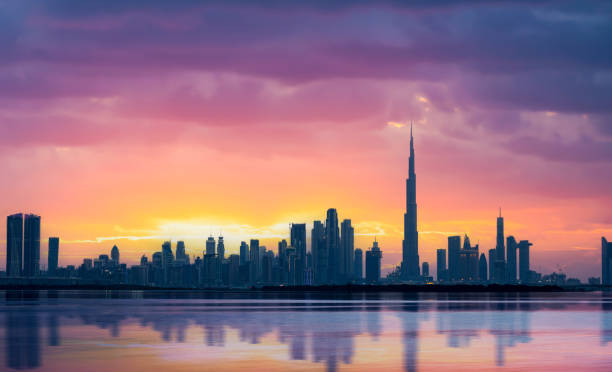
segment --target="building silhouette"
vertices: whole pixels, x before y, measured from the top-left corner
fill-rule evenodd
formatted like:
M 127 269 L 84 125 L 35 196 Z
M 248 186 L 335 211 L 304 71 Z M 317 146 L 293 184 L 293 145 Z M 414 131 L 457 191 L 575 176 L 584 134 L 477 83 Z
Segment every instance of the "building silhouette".
M 422 264 L 422 268 L 421 273 L 423 277 L 429 277 L 429 263 L 427 262 L 423 262 Z
M 478 281 L 478 267 L 479 249 L 478 245 L 472 246 L 467 233 L 464 238 L 464 243 L 462 248 L 459 254 L 459 280 L 464 281 Z
M 341 282 L 349 282 L 353 279 L 354 256 L 354 229 L 351 225 L 351 219 L 344 219 L 341 225 L 340 250 L 340 257 L 339 274 Z
M 495 282 L 500 283 L 504 283 L 506 278 L 506 272 L 504 236 L 504 221 L 501 215 L 501 208 L 500 210 L 500 214 L 497 220 L 496 248 L 496 256 L 494 266 L 494 273 L 493 278 Z
M 488 280 L 487 260 L 485 254 L 481 252 L 479 260 L 479 280 L 484 282 Z
M 24 217 L 24 227 L 23 250 L 23 275 L 27 277 L 39 276 L 40 245 L 40 216 L 32 214 L 26 214 Z
M 255 239 L 251 239 L 250 242 L 249 268 L 249 272 L 250 282 L 254 283 L 258 281 L 261 270 L 260 261 L 260 253 L 259 240 Z
M 519 257 L 519 274 L 521 283 L 525 284 L 531 282 L 530 273 L 529 256 L 530 258 L 530 247 L 533 244 L 526 240 L 522 240 L 518 243 Z
M 113 266 L 118 266 L 120 261 L 120 253 L 118 247 L 115 245 L 114 245 L 111 250 L 111 259 Z
M 448 239 L 448 272 L 449 280 L 455 281 L 460 279 L 460 262 L 461 240 L 461 236 L 449 236 Z
M 176 245 L 175 256 L 175 261 L 181 264 L 189 264 L 189 258 L 187 254 L 186 255 L 185 245 L 184 241 L 177 241 Z
M 602 265 L 602 285 L 608 286 L 612 285 L 612 242 L 608 242 L 606 238 L 602 236 L 602 249 L 601 253 Z
M 47 271 L 49 276 L 53 276 L 58 268 L 59 246 L 59 237 L 49 237 L 48 242 L 48 260 Z
M 240 262 L 239 262 L 241 266 L 246 265 L 249 261 L 249 247 L 247 243 L 243 241 L 241 241 L 240 246 Z
M 306 223 L 300 224 L 296 224 L 294 223 L 290 225 L 290 245 L 296 249 L 296 253 L 299 259 L 306 261 Z
M 219 259 L 221 261 L 225 259 L 225 249 L 223 236 L 219 236 L 217 242 L 217 255 Z
M 354 271 L 353 269 L 354 276 L 354 280 L 357 282 L 361 282 L 363 279 L 363 252 L 361 249 L 357 248 L 354 252 Z
M 162 245 L 162 256 L 161 254 L 162 262 L 162 267 L 165 269 L 169 268 L 174 261 L 174 257 L 171 246 L 171 242 L 169 241 L 165 241 Z
M 440 282 L 447 280 L 448 280 L 447 276 L 446 257 L 446 250 L 444 249 L 437 249 L 436 261 L 437 275 L 437 281 Z
M 214 256 L 215 254 L 215 247 L 216 243 L 214 237 L 210 236 L 209 236 L 205 244 L 205 255 L 209 255 Z
M 488 272 L 489 276 L 488 279 L 491 283 L 493 280 L 495 269 L 496 254 L 496 250 L 495 248 L 488 250 Z
M 508 236 L 506 240 L 507 244 L 506 248 L 507 250 L 507 258 L 506 277 L 508 283 L 515 283 L 517 280 L 517 242 L 513 236 Z
M 304 283 L 306 267 L 307 262 L 306 261 L 306 224 L 296 224 L 294 223 L 290 225 L 290 241 L 291 245 L 295 250 L 295 255 L 292 276 L 296 285 L 303 285 Z M 287 261 L 283 258 L 283 262 Z
M 7 276 L 12 277 L 16 277 L 21 276 L 22 272 L 23 244 L 23 214 L 20 213 L 14 214 L 7 217 L 7 243 L 6 268 Z
M 418 242 L 417 219 L 416 188 L 415 157 L 413 142 L 412 125 L 411 127 L 410 150 L 408 178 L 406 180 L 406 212 L 404 215 L 404 234 L 402 256 L 401 271 L 403 280 L 417 280 L 419 276 L 419 261 Z
M 311 249 L 313 265 L 314 279 L 315 284 L 323 284 L 328 282 L 328 258 L 329 260 L 328 249 L 326 239 L 326 230 L 324 224 L 319 220 L 313 222 L 313 227 L 311 233 Z
M 338 283 L 340 278 L 338 274 L 339 270 L 340 262 L 339 252 L 340 248 L 340 240 L 338 222 L 338 217 L 336 209 L 331 208 L 327 210 L 327 214 L 325 230 L 325 238 L 328 261 L 328 271 L 327 278 L 329 283 Z
M 381 263 L 382 253 L 378 245 L 378 242 L 375 240 L 371 249 L 366 252 L 366 283 L 378 283 L 380 279 L 381 269 Z

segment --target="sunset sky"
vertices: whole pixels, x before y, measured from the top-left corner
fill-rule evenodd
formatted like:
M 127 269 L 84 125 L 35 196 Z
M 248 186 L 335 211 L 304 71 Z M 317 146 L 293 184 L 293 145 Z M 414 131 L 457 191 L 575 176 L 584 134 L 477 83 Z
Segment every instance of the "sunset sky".
M 158 251 L 164 239 L 185 240 L 190 255 L 202 255 L 206 236 L 224 234 L 227 253 L 237 253 L 240 241 L 256 237 L 275 250 L 279 239 L 288 238 L 290 222 L 306 222 L 309 236 L 313 219 L 324 219 L 326 208 L 336 207 L 340 219 L 351 218 L 355 227 L 356 247 L 367 249 L 376 236 L 384 253 L 383 265 L 387 270 L 400 262 L 411 119 L 414 123 L 420 256 L 435 270 L 435 249 L 446 248 L 447 235 L 467 233 L 485 251 L 495 246 L 495 219 L 501 206 L 507 233 L 533 242 L 531 268 L 546 273 L 560 269 L 574 277 L 600 276 L 601 236 L 612 236 L 612 4 L 604 1 L 462 1 L 460 6 L 448 1 L 311 1 L 47 1 L 0 1 L 0 213 L 32 212 L 42 216 L 41 264 L 46 265 L 48 236 L 60 236 L 60 265 L 75 264 L 119 246 L 122 261 L 134 265 L 143 253 Z M 6 265 L 6 222 L 0 223 L 0 268 Z

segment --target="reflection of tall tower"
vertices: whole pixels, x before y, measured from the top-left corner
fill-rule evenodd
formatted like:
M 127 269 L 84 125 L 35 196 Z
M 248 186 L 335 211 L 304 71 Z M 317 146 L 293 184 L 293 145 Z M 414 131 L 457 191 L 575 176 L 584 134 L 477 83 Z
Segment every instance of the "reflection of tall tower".
M 6 322 L 5 326 L 6 332 L 6 367 L 14 369 L 30 369 L 39 367 L 41 363 L 41 352 L 39 314 L 35 311 L 17 311 L 9 310 L 6 315 Z
M 531 315 L 528 302 L 521 303 L 521 311 L 507 311 L 509 305 L 507 301 L 497 305 L 498 312 L 494 312 L 491 318 L 490 333 L 495 336 L 495 358 L 497 366 L 504 366 L 505 360 L 506 348 L 513 347 L 518 343 L 529 343 L 531 340 Z M 508 302 L 512 304 L 512 300 Z
M 603 290 L 601 295 L 604 300 L 602 303 L 602 310 L 600 313 L 601 318 L 600 337 L 600 346 L 607 346 L 608 343 L 612 342 L 612 304 L 605 299 L 610 294 Z
M 59 333 L 60 326 L 59 319 L 58 315 L 54 313 L 50 313 L 47 318 L 47 322 L 48 330 L 47 334 L 48 338 L 48 346 L 60 346 L 60 331 Z
M 402 339 L 404 346 L 403 360 L 404 370 L 408 372 L 412 372 L 417 371 L 418 361 L 418 348 L 419 326 L 419 301 L 410 302 L 410 307 L 405 307 L 403 311 L 398 314 L 401 318 L 403 338 Z M 416 300 L 418 300 L 418 294 L 416 294 Z M 411 300 L 415 300 L 412 297 Z
M 416 279 L 419 275 L 418 235 L 417 228 L 416 182 L 415 163 L 412 130 L 412 125 L 411 128 L 410 150 L 409 167 L 409 174 L 406 183 L 406 212 L 404 216 L 404 236 L 403 245 L 402 268 L 402 273 L 403 279 Z

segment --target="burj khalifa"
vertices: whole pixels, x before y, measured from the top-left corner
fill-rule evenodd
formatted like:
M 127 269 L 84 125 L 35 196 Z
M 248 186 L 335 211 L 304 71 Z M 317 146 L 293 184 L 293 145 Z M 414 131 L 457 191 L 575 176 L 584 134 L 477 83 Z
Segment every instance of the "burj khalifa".
M 418 242 L 417 219 L 416 188 L 415 157 L 413 143 L 412 126 L 411 124 L 410 141 L 409 174 L 406 180 L 406 212 L 404 215 L 404 234 L 401 269 L 403 280 L 419 280 L 419 265 Z

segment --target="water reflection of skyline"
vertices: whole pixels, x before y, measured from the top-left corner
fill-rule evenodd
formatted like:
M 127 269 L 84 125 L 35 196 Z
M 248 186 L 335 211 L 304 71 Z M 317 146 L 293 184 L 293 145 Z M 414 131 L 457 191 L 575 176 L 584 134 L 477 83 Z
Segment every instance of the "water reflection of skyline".
M 225 301 L 186 303 L 162 300 L 160 304 L 146 302 L 138 305 L 115 304 L 110 300 L 97 300 L 84 304 L 77 302 L 14 296 L 6 296 L 2 309 L 5 356 L 5 366 L 12 369 L 30 369 L 42 366 L 44 349 L 62 346 L 62 326 L 78 324 L 107 330 L 111 338 L 120 338 L 122 325 L 136 324 L 140 327 L 154 330 L 163 342 L 185 343 L 187 331 L 193 327 L 199 327 L 205 336 L 201 343 L 207 347 L 226 347 L 227 331 L 236 331 L 241 343 L 259 345 L 264 337 L 275 335 L 280 343 L 288 346 L 287 354 L 290 360 L 305 360 L 325 364 L 328 371 L 336 371 L 341 364 L 351 364 L 355 355 L 355 337 L 366 334 L 375 342 L 384 332 L 382 314 L 392 314 L 400 320 L 404 371 L 418 371 L 419 341 L 421 322 L 434 320 L 436 334 L 445 335 L 447 346 L 453 348 L 469 348 L 474 340 L 488 334 L 495 338 L 495 364 L 504 367 L 506 350 L 520 343 L 526 344 L 532 341 L 532 312 L 540 310 L 560 310 L 568 306 L 557 303 L 533 302 L 520 302 L 521 298 L 511 296 L 500 301 L 480 302 L 447 300 L 444 295 L 437 295 L 433 302 L 414 294 L 404 295 L 387 303 L 374 296 L 362 301 L 354 301 L 349 304 L 334 300 L 313 303 L 305 301 L 271 303 L 264 299 L 232 303 L 230 311 Z M 609 302 L 592 305 L 601 309 L 601 346 L 612 341 L 612 309 Z M 287 309 L 279 311 L 278 307 Z

